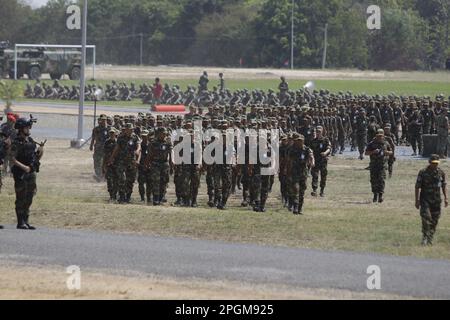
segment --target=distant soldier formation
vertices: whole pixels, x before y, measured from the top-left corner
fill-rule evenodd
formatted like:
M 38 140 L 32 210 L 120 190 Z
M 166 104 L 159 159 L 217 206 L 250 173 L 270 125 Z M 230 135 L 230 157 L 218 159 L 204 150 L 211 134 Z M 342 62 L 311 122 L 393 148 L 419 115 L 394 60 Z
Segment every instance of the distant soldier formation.
M 448 116 L 449 99 L 440 94 L 436 98 L 412 96 L 353 94 L 349 92 L 330 93 L 326 90 L 313 90 L 307 87 L 291 91 L 285 77 L 281 78 L 278 92 L 257 90 L 239 90 L 232 92 L 226 88 L 223 73 L 217 86 L 210 92 L 208 75 L 205 71 L 200 78 L 197 89 L 191 86 L 183 94 L 178 87 L 163 86 L 158 77 L 152 86 L 146 86 L 147 103 L 185 104 L 190 111 L 184 115 L 156 115 L 149 113 L 125 116 L 100 115 L 98 125 L 93 130 L 90 148 L 93 152 L 95 179 L 106 182 L 111 202 L 131 203 L 134 186 L 137 180 L 140 201 L 157 207 L 167 202 L 167 189 L 172 176 L 175 189 L 174 206 L 197 207 L 201 176 L 205 174 L 209 207 L 225 210 L 230 197 L 237 189 L 242 190 L 242 207 L 249 207 L 256 212 L 265 212 L 267 200 L 271 195 L 276 175 L 279 180 L 282 205 L 295 215 L 303 214 L 304 199 L 309 185 L 312 197 L 325 197 L 328 175 L 328 160 L 338 154 L 343 154 L 347 147 L 358 152 L 359 160 L 370 156 L 370 179 L 374 203 L 383 203 L 386 178 L 393 175 L 396 146 L 410 145 L 414 156 L 423 153 L 423 134 L 438 134 L 438 155 L 433 155 L 433 164 L 446 157 L 449 131 Z M 434 172 L 423 172 L 417 181 L 418 203 L 424 221 L 424 244 L 431 244 L 433 229 L 437 222 L 439 198 L 424 200 L 443 190 L 446 202 L 445 173 L 433 168 Z M 201 155 L 217 137 L 207 137 L 210 128 L 221 132 L 223 140 L 223 161 L 207 165 Z M 244 160 L 238 152 L 240 141 L 228 141 L 227 132 L 232 129 L 243 132 L 276 132 L 275 136 L 255 137 L 257 144 L 245 143 Z M 114 82 L 105 90 L 105 99 L 136 99 L 144 85 L 138 89 Z M 176 155 L 185 159 L 179 163 L 174 162 L 174 151 L 179 143 L 189 143 L 188 155 Z M 266 161 L 274 151 L 278 153 L 278 171 L 263 175 L 264 170 L 274 164 Z M 256 162 L 250 162 L 248 154 L 263 146 L 267 147 L 267 153 L 257 152 Z M 279 150 L 270 149 L 274 139 L 278 139 Z M 426 174 L 440 176 L 436 181 L 427 178 Z M 43 85 L 41 93 L 50 92 L 49 87 Z M 92 93 L 97 87 L 93 85 L 85 89 Z M 35 95 L 37 89 L 29 87 L 29 94 Z M 202 132 L 200 140 L 196 138 L 196 129 Z M 58 90 L 56 81 L 52 91 Z M 226 146 L 230 144 L 234 146 L 231 150 Z M 246 142 L 253 137 L 245 136 Z M 200 124 L 199 130 L 194 124 Z

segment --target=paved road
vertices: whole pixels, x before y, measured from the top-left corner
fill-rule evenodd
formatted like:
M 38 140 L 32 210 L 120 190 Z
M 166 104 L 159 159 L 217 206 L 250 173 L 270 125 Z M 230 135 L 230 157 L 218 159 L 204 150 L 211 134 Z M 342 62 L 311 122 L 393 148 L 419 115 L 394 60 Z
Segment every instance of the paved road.
M 187 279 L 195 278 L 221 280 L 230 280 L 263 284 L 281 284 L 301 288 L 345 289 L 360 292 L 367 291 L 367 268 L 371 265 L 377 265 L 381 268 L 382 292 L 419 297 L 450 298 L 450 261 L 430 260 L 384 256 L 380 255 L 287 248 L 184 239 L 129 235 L 100 232 L 41 229 L 35 232 L 19 232 L 10 226 L 0 232 L 0 259 L 42 265 L 58 265 L 62 266 L 77 265 L 85 269 L 103 269 L 116 272 L 141 272 L 155 275 Z

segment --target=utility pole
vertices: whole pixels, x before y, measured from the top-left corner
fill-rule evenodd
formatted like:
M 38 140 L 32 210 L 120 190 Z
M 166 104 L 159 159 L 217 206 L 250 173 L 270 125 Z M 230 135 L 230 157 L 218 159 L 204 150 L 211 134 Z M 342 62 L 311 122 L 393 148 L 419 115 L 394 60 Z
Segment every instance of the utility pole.
M 78 124 L 77 147 L 80 148 L 83 143 L 83 123 L 84 111 L 85 89 L 85 72 L 86 60 L 87 24 L 88 1 L 84 0 L 83 10 L 82 35 L 82 58 L 80 80 L 80 92 L 79 107 Z
M 293 71 L 294 67 L 294 16 L 295 0 L 292 0 L 291 17 L 291 56 L 290 61 L 291 59 L 291 68 Z
M 140 64 L 142 67 L 143 63 L 143 33 L 140 33 Z
M 325 26 L 324 33 L 324 47 L 323 54 L 322 65 L 322 69 L 325 69 L 326 67 L 327 54 L 328 36 L 328 22 Z

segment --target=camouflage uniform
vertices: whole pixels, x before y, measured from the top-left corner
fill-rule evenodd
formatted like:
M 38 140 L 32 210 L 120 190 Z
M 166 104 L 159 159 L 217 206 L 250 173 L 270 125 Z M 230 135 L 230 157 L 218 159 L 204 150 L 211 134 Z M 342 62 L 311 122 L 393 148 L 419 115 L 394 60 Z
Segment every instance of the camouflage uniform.
M 288 205 L 289 198 L 287 182 L 287 160 L 288 148 L 289 148 L 288 144 L 281 144 L 279 148 L 279 174 L 280 188 L 281 194 L 283 201 L 284 206 Z M 282 138 L 283 140 L 286 139 L 287 141 L 287 138 Z
M 17 136 L 12 143 L 11 150 L 11 157 L 15 159 L 23 164 L 32 168 L 31 173 L 26 173 L 16 166 L 12 166 L 12 172 L 14 177 L 16 198 L 15 207 L 18 222 L 18 226 L 28 225 L 29 214 L 32 203 L 37 190 L 36 179 L 37 172 L 39 171 L 39 161 L 36 153 L 37 145 L 31 137 L 25 139 L 20 136 Z
M 200 181 L 201 173 L 199 164 L 201 164 L 201 161 L 196 161 L 195 146 L 194 144 L 191 144 L 190 153 L 190 163 L 182 165 L 181 175 L 180 179 L 182 185 L 181 194 L 183 202 L 183 205 L 188 206 L 197 207 L 197 198 L 198 192 L 200 185 Z M 201 152 L 201 148 L 199 148 L 196 152 Z
M 366 115 L 358 115 L 356 119 L 356 128 L 355 133 L 356 137 L 356 141 L 360 155 L 360 159 L 362 160 L 364 151 L 367 144 L 368 122 L 367 117 L 364 116 Z
M 108 128 L 105 126 L 98 126 L 93 129 L 92 138 L 95 141 L 93 158 L 94 160 L 94 166 L 95 174 L 97 178 L 101 178 L 103 175 L 102 169 L 104 154 L 104 148 L 105 142 L 108 137 Z
M 144 202 L 146 198 L 149 204 L 151 201 L 152 188 L 147 168 L 145 166 L 145 161 L 148 155 L 149 145 L 148 140 L 145 144 L 144 141 L 141 145 L 141 155 L 140 162 L 138 168 L 138 185 L 140 197 L 142 202 Z
M 304 196 L 307 189 L 308 170 L 309 172 L 308 164 L 309 158 L 313 157 L 313 153 L 311 149 L 304 145 L 303 148 L 293 146 L 289 149 L 288 158 L 289 163 L 288 168 L 288 177 L 290 203 L 292 204 L 293 210 L 295 214 L 301 214 L 304 201 Z
M 118 186 L 118 181 L 114 163 L 107 167 L 107 160 L 110 159 L 117 144 L 117 140 L 115 137 L 114 139 L 108 138 L 105 143 L 104 150 L 104 158 L 103 171 L 107 182 L 107 186 L 108 192 L 110 196 L 110 200 L 117 200 Z
M 119 149 L 119 153 L 117 159 L 116 172 L 118 183 L 120 202 L 129 202 L 133 191 L 134 184 L 136 180 L 137 170 L 135 154 L 141 142 L 138 136 L 134 134 L 128 137 L 122 133 L 118 138 L 117 145 Z
M 215 204 L 217 201 L 217 208 L 222 210 L 226 208 L 226 205 L 231 191 L 232 175 L 232 169 L 233 165 L 226 162 L 228 157 L 226 148 L 224 145 L 223 158 L 223 162 L 220 164 L 216 163 L 213 165 L 214 169 L 214 184 Z
M 316 159 L 315 167 L 311 169 L 312 181 L 313 195 L 316 195 L 317 190 L 319 186 L 319 173 L 321 177 L 320 182 L 321 193 L 320 193 L 323 197 L 326 185 L 328 172 L 327 168 L 328 164 L 328 156 L 326 157 L 321 156 L 321 153 L 331 150 L 332 146 L 328 138 L 324 137 L 314 139 L 310 145 L 314 155 L 315 161 Z
M 371 141 L 367 147 L 367 151 L 371 151 L 380 150 L 378 154 L 372 154 L 370 157 L 370 180 L 372 188 L 372 191 L 377 200 L 380 199 L 380 202 L 382 202 L 382 195 L 384 195 L 387 164 L 389 156 L 386 155 L 386 151 L 392 151 L 391 147 L 387 141 L 380 142 L 376 140 Z
M 162 140 L 155 139 L 150 145 L 149 155 L 150 161 L 151 183 L 153 187 L 153 205 L 160 205 L 163 200 L 164 196 L 166 192 L 169 180 L 170 174 L 170 170 L 169 155 L 171 154 L 173 147 L 170 138 L 166 138 Z M 159 128 L 159 132 L 165 133 L 165 129 Z
M 421 170 L 418 175 L 416 184 L 416 188 L 421 190 L 420 195 L 420 213 L 422 220 L 422 229 L 424 240 L 431 244 L 432 244 L 433 239 L 439 219 L 441 215 L 441 190 L 446 184 L 446 174 L 439 168 L 433 169 L 429 167 L 428 168 Z
M 436 120 L 436 126 L 438 138 L 437 147 L 437 151 L 438 155 L 442 158 L 446 158 L 447 156 L 447 149 L 449 133 L 449 124 L 447 114 L 443 112 L 443 113 L 438 116 Z

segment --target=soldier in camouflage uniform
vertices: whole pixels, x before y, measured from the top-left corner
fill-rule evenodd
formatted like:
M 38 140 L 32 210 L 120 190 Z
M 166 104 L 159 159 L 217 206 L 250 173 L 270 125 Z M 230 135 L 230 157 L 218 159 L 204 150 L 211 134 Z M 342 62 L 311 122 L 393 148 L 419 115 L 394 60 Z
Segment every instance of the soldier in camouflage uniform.
M 415 205 L 417 209 L 420 209 L 420 213 L 422 220 L 422 230 L 423 236 L 422 245 L 432 245 L 434 236 L 441 214 L 441 207 L 442 203 L 441 194 L 441 189 L 444 196 L 444 201 L 445 207 L 448 207 L 447 191 L 446 186 L 446 176 L 443 170 L 439 168 L 439 155 L 432 155 L 430 159 L 430 165 L 419 172 L 417 179 L 415 191 Z
M 108 165 L 108 162 L 112 155 L 115 148 L 117 144 L 117 136 L 119 133 L 118 129 L 112 128 L 109 131 L 109 138 L 105 142 L 104 149 L 103 172 L 105 178 L 107 182 L 107 189 L 110 196 L 110 202 L 114 202 L 117 200 L 118 186 L 118 181 L 116 173 L 116 168 L 115 170 L 116 163 L 112 163 L 111 165 Z
M 315 162 L 312 150 L 304 144 L 305 139 L 301 134 L 293 133 L 293 144 L 288 153 L 287 174 L 289 178 L 289 190 L 290 202 L 294 215 L 299 215 L 303 214 L 303 208 L 305 191 L 307 190 L 307 182 L 309 169 L 314 167 Z
M 16 198 L 15 208 L 18 221 L 17 229 L 28 230 L 35 230 L 35 228 L 29 224 L 29 218 L 30 208 L 37 190 L 36 179 L 37 173 L 39 173 L 40 161 L 44 152 L 42 144 L 39 148 L 37 144 L 30 136 L 30 132 L 32 125 L 32 121 L 21 118 L 15 124 L 15 128 L 18 132 L 17 137 L 13 140 L 11 148 L 11 157 L 13 166 L 12 171 L 14 177 Z
M 356 118 L 355 130 L 356 140 L 357 145 L 360 156 L 359 159 L 362 160 L 364 159 L 364 151 L 367 144 L 368 123 L 368 119 L 367 119 L 365 110 L 361 109 L 358 114 Z
M 257 158 L 257 163 L 254 165 L 252 165 L 252 170 L 251 189 L 251 202 L 253 205 L 253 211 L 258 212 L 266 212 L 266 204 L 270 190 L 270 185 L 271 175 L 265 174 L 264 169 L 268 169 L 271 164 L 268 160 L 270 159 L 272 153 L 269 148 L 267 141 L 264 138 L 260 137 L 257 147 L 253 149 Z M 262 145 L 266 144 L 267 153 L 261 156 L 264 158 L 261 158 L 259 147 L 260 143 Z
M 447 158 L 448 150 L 447 151 L 449 132 L 449 121 L 448 117 L 447 108 L 443 108 L 443 111 L 437 117 L 436 122 L 436 126 L 438 138 L 437 147 L 438 155 L 443 159 Z
M 228 199 L 231 192 L 232 174 L 232 169 L 235 162 L 234 159 L 235 155 L 233 150 L 227 150 L 227 138 L 224 132 L 223 139 L 223 158 L 218 160 L 216 158 L 216 163 L 214 163 L 214 192 L 216 197 L 214 202 L 217 202 L 217 208 L 220 210 L 225 210 Z M 228 154 L 231 152 L 233 154 Z M 230 144 L 233 146 L 233 143 Z
M 288 178 L 287 177 L 287 158 L 289 147 L 289 141 L 287 136 L 282 136 L 281 139 L 281 143 L 279 149 L 279 173 L 280 189 L 283 203 L 284 207 L 288 207 L 289 198 L 287 182 Z
M 414 106 L 412 115 L 408 119 L 408 129 L 410 141 L 411 145 L 413 149 L 413 153 L 412 156 L 422 155 L 423 142 L 422 137 L 423 121 L 424 123 L 423 117 L 416 106 Z
M 131 123 L 127 123 L 117 141 L 117 144 L 107 165 L 111 165 L 117 160 L 117 164 L 115 167 L 118 181 L 119 195 L 119 203 L 130 203 L 137 172 L 137 168 L 140 161 L 141 145 L 141 140 L 137 135 L 133 133 L 134 129 L 134 125 Z
M 202 159 L 201 155 L 202 153 L 202 149 L 201 142 L 197 141 L 194 141 L 194 135 L 192 132 L 191 135 L 186 135 L 184 139 L 191 139 L 190 147 L 188 151 L 189 151 L 189 160 L 187 163 L 183 163 L 182 167 L 180 180 L 182 181 L 182 202 L 183 206 L 188 207 L 197 207 L 197 197 L 200 184 L 201 171 Z
M 395 134 L 392 133 L 392 127 L 390 124 L 386 124 L 384 128 L 385 138 L 391 147 L 392 154 L 393 155 L 389 156 L 388 163 L 388 168 L 389 178 L 391 178 L 393 174 L 393 167 L 396 160 L 395 153 L 395 146 L 396 148 L 395 142 L 395 138 L 396 140 Z
M 94 151 L 93 157 L 94 163 L 95 177 L 97 181 L 101 180 L 103 176 L 102 168 L 104 155 L 104 148 L 105 142 L 108 137 L 107 116 L 102 114 L 98 119 L 99 125 L 93 129 L 91 142 L 90 147 L 90 151 Z
M 383 196 L 385 188 L 385 184 L 387 164 L 389 157 L 393 155 L 390 144 L 385 140 L 384 131 L 385 130 L 381 129 L 377 133 L 375 139 L 368 144 L 365 155 L 370 156 L 370 180 L 372 188 L 372 191 L 374 195 L 373 202 L 377 202 L 381 203 L 384 201 Z
M 313 151 L 315 162 L 315 166 L 311 169 L 312 181 L 312 187 L 313 189 L 312 196 L 317 197 L 317 192 L 319 185 L 319 173 L 321 177 L 320 184 L 320 196 L 324 198 L 324 191 L 326 186 L 328 171 L 327 169 L 328 165 L 328 158 L 331 152 L 332 147 L 330 142 L 328 138 L 323 135 L 323 128 L 319 126 L 316 129 L 316 135 L 315 139 L 311 142 L 310 147 Z
M 150 134 L 148 130 L 143 130 L 140 135 L 142 140 L 141 145 L 141 155 L 139 164 L 138 169 L 138 186 L 141 202 L 145 202 L 147 195 L 147 202 L 150 203 L 152 199 L 148 196 L 151 195 L 151 185 L 149 185 L 147 177 L 148 175 L 147 170 L 145 167 L 145 160 L 148 154 L 149 147 L 150 141 L 149 134 Z
M 151 173 L 151 183 L 153 187 L 153 205 L 158 207 L 162 203 L 168 185 L 170 174 L 173 170 L 172 157 L 173 146 L 171 141 L 167 134 L 167 130 L 163 127 L 158 127 L 155 132 L 155 138 L 150 145 L 149 153 L 146 162 L 146 166 Z

